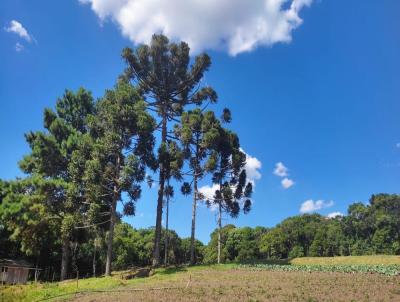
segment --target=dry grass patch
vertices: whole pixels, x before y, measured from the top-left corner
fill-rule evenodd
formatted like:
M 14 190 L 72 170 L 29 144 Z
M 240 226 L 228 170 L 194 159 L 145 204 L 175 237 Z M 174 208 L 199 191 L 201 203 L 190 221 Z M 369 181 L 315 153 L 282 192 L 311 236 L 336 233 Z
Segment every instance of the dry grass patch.
M 75 296 L 71 301 L 93 302 L 118 301 L 122 302 L 133 301 L 224 301 L 230 302 L 237 301 L 400 301 L 400 277 L 389 277 L 376 274 L 351 274 L 316 272 L 311 273 L 305 272 L 284 272 L 237 270 L 228 269 L 224 270 L 208 269 L 204 268 L 177 273 L 173 281 L 166 280 L 144 282 L 140 287 L 148 290 L 133 292 L 123 291 L 130 289 L 124 288 L 119 292 L 84 294 Z M 179 289 L 149 290 L 153 287 L 179 287 Z M 190 276 L 192 280 L 189 287 L 185 288 Z

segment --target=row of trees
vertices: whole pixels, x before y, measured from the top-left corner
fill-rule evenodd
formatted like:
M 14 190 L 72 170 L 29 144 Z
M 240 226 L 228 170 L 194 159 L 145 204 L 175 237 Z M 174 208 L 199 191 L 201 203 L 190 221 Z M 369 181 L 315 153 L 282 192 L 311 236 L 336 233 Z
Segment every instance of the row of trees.
M 270 229 L 259 227 L 253 229 L 249 228 L 236 228 L 232 225 L 225 226 L 223 231 L 224 241 L 223 257 L 227 261 L 251 261 L 256 259 L 260 260 L 268 258 L 281 259 L 308 256 L 338 256 L 384 254 L 393 254 L 400 255 L 400 195 L 379 194 L 372 196 L 368 205 L 361 203 L 355 203 L 349 206 L 348 215 L 329 218 L 316 214 L 297 216 L 287 218 L 275 227 Z M 216 245 L 215 238 L 217 234 L 212 234 L 210 245 Z M 203 259 L 213 262 L 214 257 L 206 254 Z M 212 254 L 214 249 L 210 246 L 207 250 Z
M 228 262 L 241 262 L 262 261 L 268 259 L 282 259 L 307 256 L 336 256 L 382 254 L 395 254 L 400 255 L 400 195 L 379 194 L 371 197 L 369 204 L 355 203 L 349 206 L 348 213 L 345 217 L 328 218 L 317 214 L 309 214 L 287 218 L 275 227 L 271 228 L 261 227 L 252 228 L 248 227 L 238 228 L 230 224 L 223 227 L 220 233 L 218 228 L 212 233 L 208 246 L 199 241 L 195 240 L 195 263 L 218 263 L 218 239 L 220 234 L 223 247 L 220 254 L 221 261 Z M 113 264 L 116 269 L 124 269 L 134 266 L 146 266 L 152 264 L 152 254 L 155 234 L 154 228 L 142 229 L 134 229 L 131 225 L 117 221 L 114 232 L 113 245 Z M 97 275 L 105 270 L 107 259 L 107 242 L 105 237 L 93 238 L 82 242 L 74 252 L 74 261 L 83 275 Z M 186 264 L 191 262 L 191 238 L 180 238 L 176 232 L 162 228 L 161 235 L 160 254 L 167 252 L 170 264 Z M 0 257 L 10 257 L 19 256 L 19 244 L 9 239 L 4 229 L 0 229 L 0 245 L 7 248 L 0 250 Z M 47 266 L 56 265 L 60 252 L 56 249 L 52 252 L 47 251 Z M 167 249 L 164 241 L 168 236 L 169 240 Z
M 205 54 L 195 57 L 191 65 L 188 45 L 184 43 L 170 43 L 164 35 L 154 35 L 150 45 L 143 45 L 134 50 L 126 48 L 122 55 L 128 66 L 112 90 L 108 90 L 99 100 L 94 100 L 90 92 L 82 88 L 76 92 L 68 91 L 57 101 L 55 110 L 46 109 L 44 113 L 44 130 L 26 134 L 26 139 L 32 151 L 19 162 L 21 170 L 26 174 L 25 178 L 0 183 L 1 194 L 0 204 L 1 232 L 20 244 L 21 251 L 27 255 L 36 256 L 37 265 L 47 264 L 50 254 L 61 250 L 61 265 L 60 280 L 65 279 L 72 262 L 75 267 L 78 246 L 93 244 L 93 269 L 96 265 L 96 251 L 99 255 L 105 250 L 105 273 L 110 276 L 115 252 L 114 241 L 115 226 L 122 217 L 135 215 L 136 202 L 140 199 L 142 184 L 146 180 L 149 185 L 158 184 L 157 210 L 152 249 L 152 266 L 161 265 L 163 208 L 174 195 L 173 181 L 179 186 L 183 194 L 193 196 L 192 219 L 190 246 L 190 263 L 196 263 L 195 221 L 197 202 L 204 201 L 219 208 L 218 226 L 221 231 L 221 217 L 224 212 L 236 218 L 241 211 L 248 213 L 251 207 L 252 184 L 247 181 L 245 169 L 246 155 L 241 151 L 238 136 L 223 125 L 231 121 L 230 109 L 224 109 L 220 119 L 211 110 L 206 111 L 208 105 L 217 102 L 217 94 L 211 87 L 202 85 L 201 80 L 211 64 L 210 58 Z M 208 173 L 218 188 L 212 196 L 203 196 L 198 190 L 198 184 Z M 167 262 L 169 236 L 166 230 L 165 243 L 165 262 Z M 220 234 L 217 249 L 219 263 L 222 247 Z

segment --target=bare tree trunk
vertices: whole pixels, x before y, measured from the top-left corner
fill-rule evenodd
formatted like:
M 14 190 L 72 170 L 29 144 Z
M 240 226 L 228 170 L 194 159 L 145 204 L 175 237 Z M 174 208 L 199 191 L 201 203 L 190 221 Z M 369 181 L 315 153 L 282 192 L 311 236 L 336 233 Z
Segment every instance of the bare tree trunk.
M 60 279 L 61 281 L 65 280 L 67 278 L 69 262 L 70 254 L 70 242 L 68 237 L 66 235 L 64 239 L 63 237 L 62 254 L 61 270 Z
M 93 277 L 96 277 L 96 242 L 94 241 L 93 259 L 92 267 L 93 271 Z
M 168 264 L 168 251 L 169 235 L 168 231 L 169 215 L 169 196 L 167 196 L 166 205 L 166 225 L 165 242 L 165 250 L 164 261 L 164 265 L 167 266 Z
M 218 264 L 222 263 L 221 262 L 221 240 L 222 222 L 222 212 L 221 203 L 219 203 L 218 221 Z
M 159 186 L 157 204 L 156 222 L 155 231 L 154 245 L 152 265 L 156 267 L 160 265 L 160 251 L 161 231 L 161 227 L 163 207 L 163 200 L 165 180 L 165 171 L 163 163 L 160 163 L 159 168 Z M 162 124 L 162 132 L 161 143 L 166 145 L 167 125 L 167 120 L 164 114 Z
M 110 211 L 110 219 L 109 232 L 107 240 L 107 247 L 106 266 L 106 270 L 105 275 L 107 276 L 111 276 L 112 268 L 112 258 L 113 252 L 112 248 L 114 235 L 114 231 L 116 220 L 116 211 L 117 203 L 120 197 L 120 190 L 118 184 L 119 175 L 121 160 L 121 158 L 118 154 L 116 161 L 116 167 L 117 175 L 115 176 L 116 180 L 114 180 L 113 197 L 111 206 Z
M 191 265 L 195 264 L 195 227 L 196 217 L 197 197 L 198 196 L 197 189 L 197 173 L 195 170 L 194 177 L 194 193 L 192 211 L 192 217 L 191 236 L 190 255 L 190 263 Z
M 110 220 L 109 231 L 107 241 L 107 248 L 106 265 L 106 269 L 105 273 L 107 277 L 111 275 L 112 265 L 112 247 L 114 234 L 116 207 L 116 202 L 115 197 L 111 206 L 111 211 Z

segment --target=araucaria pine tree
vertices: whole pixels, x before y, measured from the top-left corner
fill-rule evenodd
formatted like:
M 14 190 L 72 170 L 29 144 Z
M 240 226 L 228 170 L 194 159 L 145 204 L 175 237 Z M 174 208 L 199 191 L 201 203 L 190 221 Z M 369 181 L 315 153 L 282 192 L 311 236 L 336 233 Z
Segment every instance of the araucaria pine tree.
M 182 187 L 182 192 L 184 195 L 191 193 L 193 188 L 192 222 L 191 227 L 190 254 L 190 263 L 193 264 L 196 262 L 195 251 L 195 235 L 197 202 L 203 199 L 198 190 L 198 183 L 210 169 L 210 163 L 207 161 L 213 149 L 217 147 L 220 131 L 220 122 L 215 116 L 214 112 L 210 111 L 203 113 L 201 109 L 197 109 L 183 113 L 181 120 L 181 124 L 176 126 L 175 131 L 176 135 L 180 138 L 184 149 L 184 153 L 188 161 L 190 170 L 186 173 L 191 177 L 191 182 L 185 182 Z
M 106 266 L 106 275 L 110 275 L 112 268 L 112 246 L 114 234 L 114 228 L 118 218 L 122 215 L 135 215 L 135 202 L 139 199 L 141 191 L 140 182 L 144 181 L 146 165 L 151 165 L 154 160 L 152 153 L 154 142 L 153 132 L 155 127 L 155 121 L 146 111 L 145 103 L 131 84 L 120 81 L 113 90 L 107 91 L 105 95 L 97 104 L 97 113 L 90 121 L 90 134 L 93 146 L 89 159 L 86 163 L 86 169 L 84 179 L 86 186 L 86 198 L 95 207 L 108 209 L 108 227 Z M 123 213 L 117 213 L 117 202 L 123 203 Z M 123 198 L 124 193 L 127 197 Z
M 239 139 L 236 134 L 224 128 L 220 128 L 219 140 L 215 151 L 211 154 L 209 162 L 210 168 L 213 172 L 212 182 L 217 185 L 218 189 L 214 191 L 214 196 L 207 196 L 207 204 L 216 206 L 218 213 L 218 252 L 217 261 L 221 264 L 221 242 L 222 214 L 226 213 L 234 218 L 238 216 L 242 207 L 244 213 L 246 214 L 250 211 L 252 202 L 250 198 L 253 190 L 252 183 L 247 181 L 245 166 L 246 162 L 246 155 L 240 148 Z M 230 120 L 230 113 L 224 110 L 224 115 L 226 120 Z
M 137 84 L 145 98 L 147 108 L 155 113 L 159 119 L 157 129 L 161 131 L 158 161 L 159 182 L 157 206 L 153 258 L 152 264 L 157 267 L 160 263 L 160 251 L 161 229 L 164 190 L 166 179 L 166 161 L 161 158 L 164 154 L 164 150 L 167 150 L 168 138 L 174 134 L 169 123 L 175 123 L 183 111 L 185 106 L 190 104 L 201 105 L 204 101 L 215 102 L 217 98 L 215 91 L 210 87 L 199 88 L 201 80 L 211 63 L 209 56 L 205 54 L 195 57 L 193 65 L 190 64 L 189 46 L 183 42 L 178 44 L 169 42 L 168 38 L 162 35 L 153 35 L 150 45 L 142 45 L 134 51 L 129 48 L 124 49 L 123 56 L 128 65 L 125 75 L 127 79 L 133 80 Z

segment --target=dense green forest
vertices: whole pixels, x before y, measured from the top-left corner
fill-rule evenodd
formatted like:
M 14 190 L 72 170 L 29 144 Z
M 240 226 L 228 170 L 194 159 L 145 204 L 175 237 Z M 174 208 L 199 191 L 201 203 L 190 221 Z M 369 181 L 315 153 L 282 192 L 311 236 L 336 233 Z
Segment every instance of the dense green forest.
M 43 269 L 42 278 L 64 280 L 78 273 L 82 276 L 98 275 L 134 266 L 258 261 L 293 257 L 377 254 L 400 254 L 400 196 L 383 194 L 372 196 L 369 205 L 359 203 L 351 204 L 345 217 L 328 218 L 315 214 L 288 218 L 275 227 L 237 228 L 232 225 L 222 226 L 223 214 L 234 218 L 251 212 L 253 185 L 246 175 L 246 156 L 241 147 L 239 137 L 228 127 L 233 117 L 228 107 L 217 113 L 208 108 L 219 99 L 213 88 L 202 84 L 201 80 L 211 64 L 211 60 L 206 53 L 191 59 L 187 43 L 170 43 L 164 35 L 154 35 L 150 44 L 140 46 L 136 50 L 124 49 L 122 55 L 127 67 L 110 90 L 97 100 L 84 87 L 75 92 L 68 90 L 56 101 L 55 108 L 44 109 L 43 130 L 28 132 L 25 137 L 31 151 L 18 163 L 25 177 L 0 182 L 0 258 L 23 258 Z M 154 228 L 138 230 L 123 222 L 123 216 L 135 216 L 136 203 L 140 201 L 143 186 L 158 186 Z M 176 232 L 168 229 L 169 201 L 177 191 L 192 198 L 192 212 L 186 215 L 191 224 L 190 238 L 180 238 Z M 196 222 L 196 209 L 199 201 L 213 207 L 217 214 L 217 226 L 207 246 L 196 239 L 196 229 L 202 226 Z M 217 187 L 212 196 L 205 196 L 198 191 L 198 182 L 208 180 Z M 166 227 L 162 228 L 162 215 L 166 215 Z
M 330 218 L 316 214 L 306 214 L 287 218 L 275 227 L 269 228 L 260 226 L 255 228 L 245 227 L 240 228 L 230 224 L 223 226 L 221 236 L 222 246 L 221 257 L 223 262 L 244 262 L 263 261 L 269 259 L 282 259 L 307 256 L 333 256 L 391 254 L 400 255 L 400 195 L 378 194 L 371 197 L 369 204 L 355 203 L 349 206 L 347 215 Z M 113 264 L 115 269 L 124 269 L 136 266 L 146 266 L 151 265 L 154 240 L 154 228 L 140 229 L 135 229 L 129 224 L 119 221 L 115 229 L 113 247 Z M 21 244 L 13 240 L 3 223 L 1 227 L 0 240 L 1 247 L 0 257 L 11 258 L 25 258 L 34 263 L 38 260 L 38 265 L 49 269 L 48 278 L 53 270 L 58 274 L 61 247 L 59 242 L 52 242 L 52 238 L 47 238 L 37 256 L 29 256 L 21 251 Z M 86 241 L 78 244 L 73 255 L 75 263 L 82 275 L 90 276 L 103 273 L 105 269 L 107 244 L 104 237 L 97 238 L 86 233 Z M 169 239 L 168 260 L 171 265 L 187 264 L 191 262 L 190 238 L 180 238 L 175 231 L 169 229 L 168 234 Z M 206 245 L 196 239 L 195 246 L 196 263 L 217 263 L 218 228 L 210 236 L 210 242 Z M 165 243 L 166 230 L 162 229 L 162 242 Z M 165 244 L 161 244 L 161 254 L 165 254 Z M 72 277 L 75 272 L 71 271 Z

